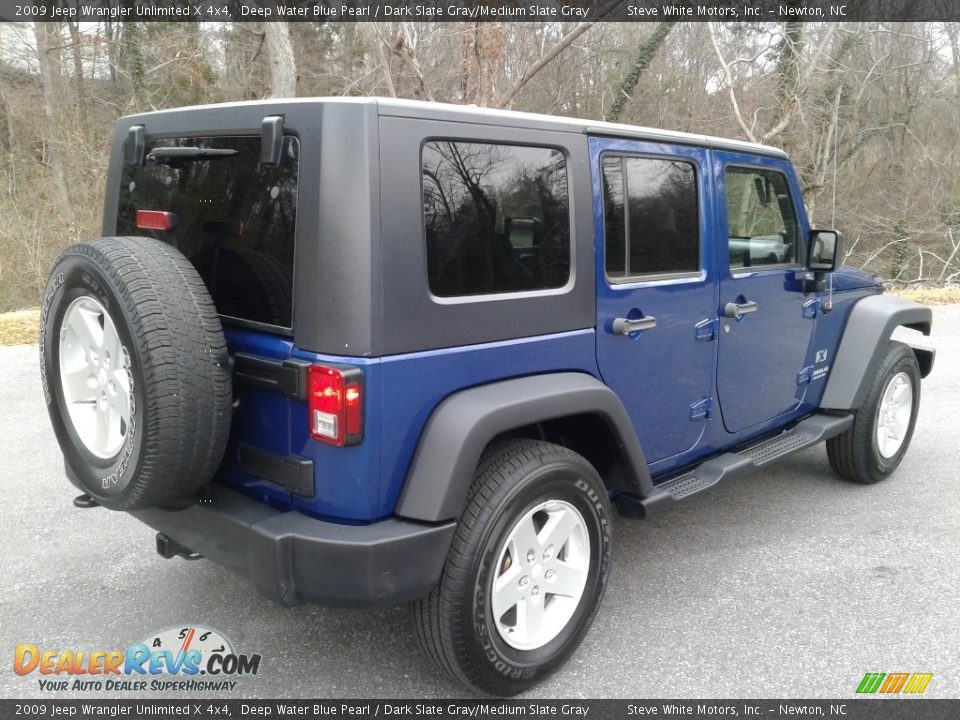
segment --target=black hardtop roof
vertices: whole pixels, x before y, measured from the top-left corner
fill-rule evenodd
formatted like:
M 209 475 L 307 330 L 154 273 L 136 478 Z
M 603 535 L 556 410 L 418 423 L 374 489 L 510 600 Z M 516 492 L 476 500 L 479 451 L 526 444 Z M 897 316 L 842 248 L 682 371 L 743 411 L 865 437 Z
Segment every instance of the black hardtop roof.
M 262 106 L 265 114 L 282 112 L 284 107 L 303 108 L 312 105 L 324 105 L 326 110 L 332 110 L 336 106 L 372 106 L 380 116 L 403 117 L 577 133 L 720 149 L 785 158 L 787 153 L 778 148 L 760 144 L 705 135 L 591 120 L 461 105 L 377 97 L 316 97 L 308 98 L 276 99 L 236 102 L 178 108 L 138 114 L 123 119 L 128 123 L 142 122 L 150 133 L 149 118 L 181 113 L 224 112 L 238 108 L 248 109 Z

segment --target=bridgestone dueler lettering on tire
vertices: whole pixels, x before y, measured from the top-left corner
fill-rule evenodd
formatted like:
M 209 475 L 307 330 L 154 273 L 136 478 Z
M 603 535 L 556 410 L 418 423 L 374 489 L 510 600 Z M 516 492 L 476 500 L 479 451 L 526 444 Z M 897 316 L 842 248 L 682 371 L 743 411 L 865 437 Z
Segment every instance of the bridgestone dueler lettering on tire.
M 40 346 L 43 391 L 54 430 L 72 482 L 106 508 L 130 510 L 170 504 L 189 499 L 209 481 L 223 457 L 230 429 L 232 394 L 228 354 L 217 311 L 199 275 L 187 259 L 172 246 L 142 237 L 108 237 L 69 246 L 56 260 L 45 290 L 41 311 Z

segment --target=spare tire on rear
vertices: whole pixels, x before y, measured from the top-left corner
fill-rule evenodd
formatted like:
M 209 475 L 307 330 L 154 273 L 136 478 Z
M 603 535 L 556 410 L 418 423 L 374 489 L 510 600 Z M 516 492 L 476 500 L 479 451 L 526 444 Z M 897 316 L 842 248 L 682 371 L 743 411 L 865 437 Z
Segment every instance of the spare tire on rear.
M 40 348 L 43 389 L 50 417 L 72 482 L 103 506 L 121 511 L 174 504 L 189 499 L 211 479 L 225 452 L 230 427 L 232 394 L 229 359 L 218 313 L 197 271 L 178 250 L 160 241 L 139 237 L 110 237 L 74 244 L 62 252 L 55 262 L 44 293 L 41 311 Z

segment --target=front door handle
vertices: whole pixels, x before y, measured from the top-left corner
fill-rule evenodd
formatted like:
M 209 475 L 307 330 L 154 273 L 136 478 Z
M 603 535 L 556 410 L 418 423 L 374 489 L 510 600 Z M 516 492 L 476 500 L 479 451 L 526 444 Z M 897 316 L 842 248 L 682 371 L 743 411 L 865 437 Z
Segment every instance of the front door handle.
M 724 307 L 724 315 L 725 317 L 739 320 L 742 316 L 751 313 L 756 312 L 758 308 L 758 304 L 754 301 L 749 301 L 742 303 L 727 303 Z
M 656 318 L 652 316 L 647 316 L 642 318 L 637 319 L 617 318 L 613 320 L 612 327 L 612 333 L 620 335 L 630 335 L 640 331 L 652 329 L 656 326 Z

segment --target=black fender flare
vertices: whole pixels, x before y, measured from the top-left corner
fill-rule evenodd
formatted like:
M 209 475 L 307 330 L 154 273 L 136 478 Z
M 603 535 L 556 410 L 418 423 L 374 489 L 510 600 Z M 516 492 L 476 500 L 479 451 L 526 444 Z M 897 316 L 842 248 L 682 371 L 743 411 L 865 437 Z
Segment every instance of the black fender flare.
M 932 313 L 930 308 L 906 299 L 888 295 L 872 295 L 861 299 L 855 303 L 849 314 L 820 404 L 822 409 L 843 410 L 856 410 L 862 406 L 869 384 L 884 355 L 893 332 L 897 327 L 902 326 L 916 330 L 928 336 L 932 326 Z M 934 349 L 914 348 L 924 378 L 932 369 L 935 356 Z
M 644 497 L 653 493 L 651 476 L 631 422 L 618 396 L 600 381 L 586 373 L 564 372 L 511 379 L 456 392 L 438 404 L 425 426 L 396 508 L 397 516 L 429 522 L 437 522 L 458 518 L 466 504 L 467 494 L 483 450 L 497 435 L 539 422 L 583 414 L 598 415 L 606 424 L 617 444 L 634 486 L 623 489 Z

